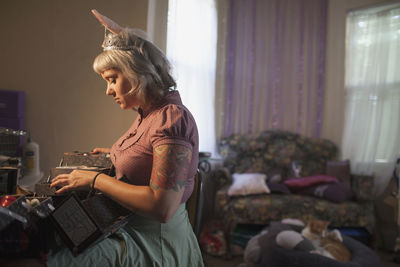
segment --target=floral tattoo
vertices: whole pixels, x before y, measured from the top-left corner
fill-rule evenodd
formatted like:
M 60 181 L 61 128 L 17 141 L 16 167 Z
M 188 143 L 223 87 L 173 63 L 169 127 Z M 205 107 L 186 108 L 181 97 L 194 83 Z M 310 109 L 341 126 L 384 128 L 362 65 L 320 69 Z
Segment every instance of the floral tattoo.
M 188 148 L 184 146 L 180 145 L 175 145 L 169 144 L 167 145 L 160 145 L 154 149 L 153 162 L 153 166 L 150 184 L 151 187 L 156 190 L 160 188 L 165 189 L 172 189 L 177 192 L 184 186 L 186 181 L 191 160 L 192 155 L 192 151 Z

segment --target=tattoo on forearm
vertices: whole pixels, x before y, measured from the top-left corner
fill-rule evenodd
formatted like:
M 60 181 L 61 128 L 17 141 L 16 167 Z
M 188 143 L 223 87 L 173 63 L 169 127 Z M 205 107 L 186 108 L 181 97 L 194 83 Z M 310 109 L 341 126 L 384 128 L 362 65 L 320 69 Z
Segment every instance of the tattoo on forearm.
M 154 148 L 153 162 L 153 166 L 150 184 L 151 187 L 156 190 L 160 188 L 165 189 L 172 189 L 178 192 L 185 184 L 187 177 L 192 155 L 191 149 L 181 145 L 162 145 Z

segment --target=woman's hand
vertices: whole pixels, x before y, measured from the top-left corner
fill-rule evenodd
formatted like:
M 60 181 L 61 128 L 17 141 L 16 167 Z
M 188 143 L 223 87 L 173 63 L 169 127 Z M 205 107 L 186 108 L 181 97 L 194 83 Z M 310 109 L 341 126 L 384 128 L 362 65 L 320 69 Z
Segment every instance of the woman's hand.
M 95 148 L 89 153 L 92 154 L 105 153 L 107 153 L 105 154 L 110 153 L 110 148 Z
M 74 190 L 90 190 L 93 180 L 97 173 L 98 172 L 90 171 L 79 170 L 75 170 L 68 174 L 61 174 L 54 178 L 51 183 L 50 188 L 58 187 L 62 188 L 58 190 L 55 192 L 58 194 Z

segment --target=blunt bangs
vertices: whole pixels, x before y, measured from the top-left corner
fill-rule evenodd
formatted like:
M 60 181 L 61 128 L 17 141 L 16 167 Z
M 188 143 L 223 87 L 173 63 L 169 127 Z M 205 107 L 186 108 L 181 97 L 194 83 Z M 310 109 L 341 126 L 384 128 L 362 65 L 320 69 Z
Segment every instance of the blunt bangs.
M 113 55 L 115 51 L 104 51 L 96 57 L 93 64 L 93 68 L 96 73 L 100 74 L 105 71 L 105 70 L 114 68 L 119 70 L 121 65 L 120 65 L 117 59 L 119 57 L 115 57 L 115 55 Z

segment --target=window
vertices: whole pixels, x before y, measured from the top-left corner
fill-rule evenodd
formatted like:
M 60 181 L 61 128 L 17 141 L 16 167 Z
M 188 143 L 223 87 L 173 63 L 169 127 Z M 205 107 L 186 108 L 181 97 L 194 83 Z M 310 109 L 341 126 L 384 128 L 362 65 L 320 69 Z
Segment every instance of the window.
M 387 5 L 350 12 L 347 16 L 345 81 L 346 91 L 346 101 L 345 122 L 342 149 L 344 158 L 349 158 L 352 163 L 353 172 L 358 174 L 375 175 L 376 194 L 382 193 L 392 174 L 395 160 L 400 151 L 400 77 L 399 73 L 400 65 L 400 3 Z
M 174 75 L 177 81 L 177 88 L 181 95 L 183 103 L 192 113 L 196 121 L 198 127 L 200 140 L 199 147 L 200 151 L 207 151 L 216 154 L 216 144 L 214 118 L 215 69 L 216 61 L 217 23 L 216 9 L 214 0 L 169 0 L 168 13 L 167 36 L 167 55 L 171 62 L 175 71 Z

